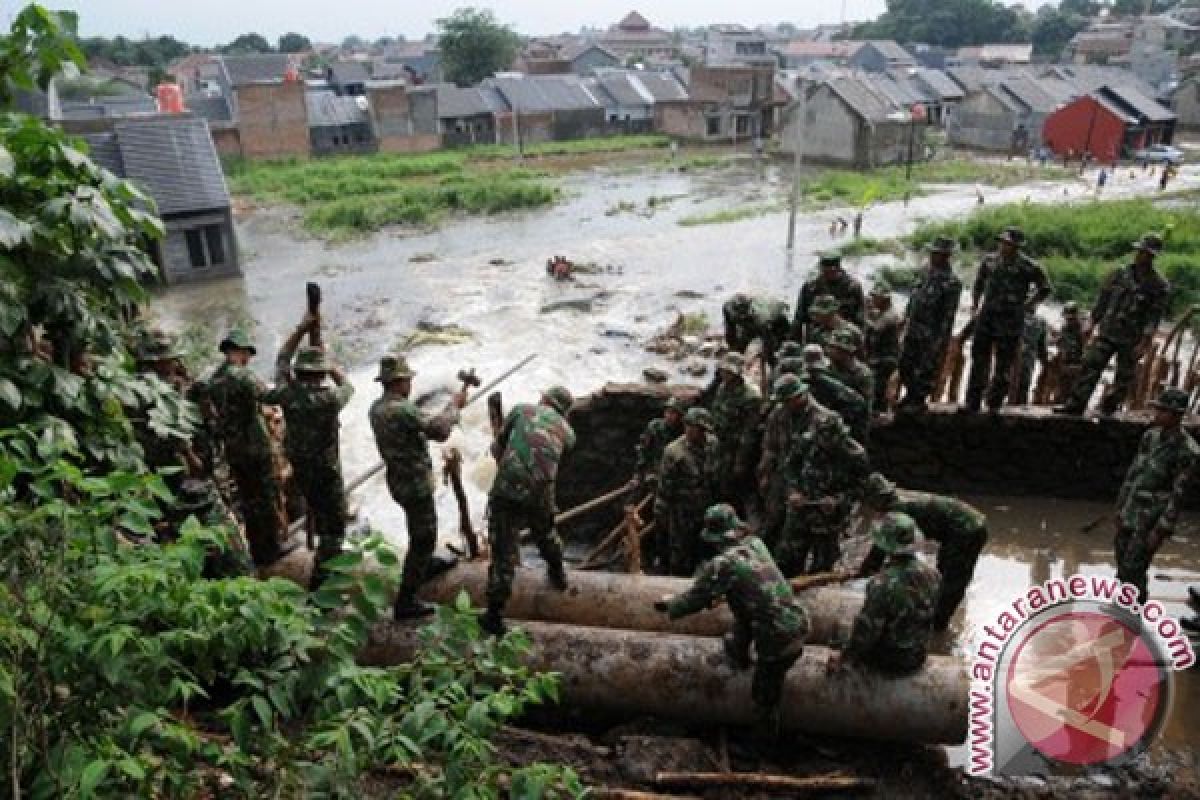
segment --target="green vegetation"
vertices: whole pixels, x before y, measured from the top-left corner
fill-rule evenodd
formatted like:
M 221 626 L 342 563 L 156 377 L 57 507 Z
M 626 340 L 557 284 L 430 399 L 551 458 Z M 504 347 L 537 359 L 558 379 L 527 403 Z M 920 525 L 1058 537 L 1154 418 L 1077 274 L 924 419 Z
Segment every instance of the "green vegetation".
M 902 242 L 896 239 L 877 239 L 869 237 L 860 237 L 849 240 L 833 249 L 844 257 L 857 257 L 876 254 L 887 253 L 899 256 L 904 254 L 905 246 Z
M 774 213 L 786 210 L 787 206 L 780 203 L 772 204 L 757 204 L 732 208 L 706 214 L 686 216 L 678 220 L 677 224 L 687 227 L 714 224 L 724 224 Z
M 906 266 L 898 266 L 894 265 L 880 268 L 876 273 L 877 279 L 888 285 L 892 289 L 898 291 L 910 291 L 915 288 L 920 279 L 922 272 L 921 268 Z
M 1172 310 L 1174 314 L 1200 300 L 1200 220 L 1200 214 L 1191 209 L 1162 207 L 1147 198 L 1070 204 L 1049 205 L 1021 203 L 978 210 L 965 220 L 930 223 L 920 226 L 909 239 L 913 244 L 924 245 L 940 234 L 955 237 L 964 248 L 991 249 L 997 234 L 1010 224 L 1022 227 L 1028 239 L 1028 251 L 1046 266 L 1055 285 L 1055 296 L 1061 301 L 1092 302 L 1103 280 L 1116 266 L 1129 261 L 1132 243 L 1148 230 L 1162 232 L 1167 240 L 1165 250 L 1155 263 L 1172 283 Z
M 702 311 L 696 312 L 680 313 L 671 329 L 680 336 L 704 335 L 709 329 L 709 319 L 707 313 Z
M 541 157 L 603 153 L 617 153 L 666 148 L 670 142 L 669 137 L 656 134 L 639 134 L 537 143 L 522 146 L 522 155 L 526 157 Z M 474 160 L 481 160 L 516 157 L 516 148 L 511 145 L 477 145 L 461 150 Z
M 521 43 L 520 37 L 509 27 L 500 23 L 491 10 L 468 7 L 456 9 L 449 17 L 437 19 L 439 38 L 438 42 L 445 79 L 461 86 L 472 86 L 500 71 L 510 69 Z

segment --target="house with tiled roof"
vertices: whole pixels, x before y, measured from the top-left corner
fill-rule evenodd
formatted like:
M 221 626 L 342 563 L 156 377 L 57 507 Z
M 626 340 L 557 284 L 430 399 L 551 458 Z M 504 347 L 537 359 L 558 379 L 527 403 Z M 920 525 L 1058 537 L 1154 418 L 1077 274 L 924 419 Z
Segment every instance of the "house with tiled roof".
M 636 11 L 631 11 L 619 22 L 601 36 L 599 42 L 604 48 L 624 59 L 645 60 L 657 60 L 672 59 L 677 56 L 678 50 L 671 34 L 664 30 L 652 26 L 644 16 Z
M 661 102 L 678 102 L 687 100 L 687 91 L 672 73 L 635 70 L 604 70 L 587 82 L 604 106 L 609 131 L 616 133 L 645 133 L 653 130 L 656 106 Z
M 436 93 L 440 133 L 445 146 L 452 147 L 480 144 L 494 144 L 496 140 L 496 115 L 505 114 L 510 110 L 500 93 L 495 88 L 477 87 L 460 88 L 452 84 L 438 84 L 435 88 Z
M 913 56 L 896 42 L 889 40 L 871 40 L 862 42 L 847 60 L 849 66 L 871 72 L 885 72 L 891 70 L 916 67 L 916 61 Z
M 801 124 L 797 116 L 802 104 L 795 103 L 787 109 L 790 133 L 784 132 L 784 141 L 802 140 L 803 160 L 861 169 L 905 162 L 911 154 L 920 158 L 925 149 L 924 138 L 927 126 L 912 119 L 909 98 L 903 89 L 889 82 L 886 88 L 878 76 L 845 72 L 822 80 L 807 88 L 802 134 L 790 127 Z
M 517 73 L 502 73 L 484 81 L 482 87 L 496 90 L 505 103 L 505 109 L 496 115 L 497 141 L 507 144 L 515 144 L 518 134 L 522 144 L 602 136 L 606 131 L 605 108 L 598 96 L 578 75 L 524 75 Z

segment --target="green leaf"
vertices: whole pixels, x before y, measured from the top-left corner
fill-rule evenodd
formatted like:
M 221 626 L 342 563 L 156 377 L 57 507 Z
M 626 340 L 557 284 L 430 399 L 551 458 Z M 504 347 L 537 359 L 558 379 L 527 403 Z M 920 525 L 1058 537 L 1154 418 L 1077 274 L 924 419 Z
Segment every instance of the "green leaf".
M 0 177 L 7 179 L 12 178 L 15 172 L 15 161 L 10 151 L 2 145 L 0 145 Z
M 21 393 L 17 386 L 9 380 L 5 378 L 0 378 L 0 401 L 2 401 L 15 412 L 20 409 L 22 402 Z
M 28 241 L 32 233 L 33 228 L 30 224 L 20 219 L 4 208 L 0 208 L 0 246 L 9 249 L 14 249 Z
M 395 568 L 399 563 L 398 555 L 389 547 L 381 547 L 376 554 L 376 558 L 382 567 Z
M 134 780 L 140 782 L 145 780 L 146 774 L 144 769 L 136 759 L 132 757 L 128 757 L 121 760 L 119 764 L 121 771 Z
M 327 570 L 349 570 L 361 565 L 363 558 L 361 553 L 354 551 L 342 553 L 342 554 L 324 563 Z
M 263 726 L 268 729 L 272 727 L 273 715 L 269 703 L 261 695 L 257 695 L 252 698 L 252 704 Z
M 83 770 L 80 780 L 80 792 L 82 797 L 89 797 L 95 794 L 95 790 L 101 783 L 107 775 L 109 768 L 109 763 L 103 760 L 97 760 L 92 762 Z
M 152 712 L 146 711 L 142 711 L 137 714 L 130 723 L 130 733 L 135 737 L 139 737 L 158 722 L 158 715 Z

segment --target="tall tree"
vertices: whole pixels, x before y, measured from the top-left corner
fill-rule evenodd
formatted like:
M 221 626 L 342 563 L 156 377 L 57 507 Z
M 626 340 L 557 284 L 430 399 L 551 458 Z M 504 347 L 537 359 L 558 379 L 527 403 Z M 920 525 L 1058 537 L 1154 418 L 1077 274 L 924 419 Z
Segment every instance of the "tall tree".
M 226 54 L 240 54 L 269 53 L 273 52 L 271 45 L 260 33 L 246 33 L 239 36 L 220 50 Z
M 918 42 L 949 47 L 989 43 L 1029 41 L 1029 17 L 994 0 L 887 0 L 887 10 L 877 19 L 859 26 L 854 31 L 853 38 L 885 38 L 905 42 Z
M 311 42 L 309 38 L 301 34 L 293 32 L 289 32 L 280 36 L 278 42 L 278 52 L 283 53 L 294 53 L 303 52 L 311 49 Z
M 463 8 L 455 11 L 452 16 L 437 20 L 443 72 L 447 80 L 462 86 L 473 85 L 495 73 L 509 68 L 518 50 L 519 38 L 512 29 L 499 23 L 491 11 L 472 8 Z
M 1073 36 L 1087 26 L 1087 19 L 1079 14 L 1063 10 L 1061 6 L 1057 9 L 1048 4 L 1039 9 L 1035 17 L 1032 32 L 1032 41 L 1035 53 L 1042 56 L 1057 57 Z

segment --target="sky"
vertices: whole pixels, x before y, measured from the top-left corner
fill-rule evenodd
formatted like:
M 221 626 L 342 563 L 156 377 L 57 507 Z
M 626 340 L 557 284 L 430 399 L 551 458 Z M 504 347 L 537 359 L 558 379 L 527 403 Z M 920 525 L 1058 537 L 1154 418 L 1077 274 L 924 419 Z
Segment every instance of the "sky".
M 853 21 L 873 18 L 884 10 L 886 0 L 743 0 L 733 5 L 726 0 L 656 0 L 635 5 L 629 0 L 588 0 L 582 3 L 559 0 L 430 0 L 419 2 L 397 0 L 173 0 L 41 0 L 48 7 L 79 12 L 81 35 L 130 36 L 169 34 L 189 43 L 206 46 L 225 43 L 244 32 L 259 32 L 273 42 L 284 32 L 295 31 L 321 42 L 340 42 L 346 35 L 357 34 L 371 40 L 387 34 L 416 39 L 435 29 L 435 20 L 464 5 L 490 8 L 500 20 L 526 35 L 576 31 L 584 25 L 606 28 L 636 7 L 653 25 L 664 28 L 731 22 L 747 25 L 788 21 L 804 28 L 843 20 Z M 4 15 L 10 18 L 22 0 L 3 3 Z M 1012 0 L 1034 9 L 1046 0 Z

